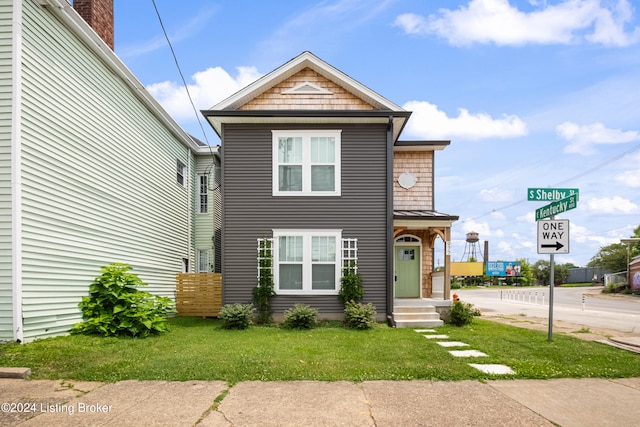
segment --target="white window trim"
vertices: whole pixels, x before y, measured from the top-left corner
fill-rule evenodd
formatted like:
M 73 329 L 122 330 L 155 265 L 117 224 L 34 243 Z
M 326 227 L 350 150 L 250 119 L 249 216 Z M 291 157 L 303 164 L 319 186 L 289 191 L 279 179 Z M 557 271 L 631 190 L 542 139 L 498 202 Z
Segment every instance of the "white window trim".
M 209 174 L 198 174 L 198 181 L 197 179 L 198 187 L 198 214 L 201 215 L 209 214 Z M 202 191 L 202 180 L 204 177 L 206 180 L 206 191 L 204 194 Z M 206 202 L 203 206 L 202 199 L 204 195 L 206 198 Z M 204 213 L 202 209 L 204 205 L 205 209 Z
M 177 160 L 176 167 L 176 180 L 177 184 L 183 187 L 186 187 L 187 183 L 187 168 L 185 164 L 179 160 Z M 179 181 L 182 180 L 182 182 Z
M 210 272 L 210 255 L 209 248 L 204 248 L 202 249 L 198 249 L 197 252 L 197 272 L 200 273 L 206 273 Z M 202 255 L 206 253 L 206 262 L 204 266 L 200 264 L 202 264 Z
M 341 130 L 272 130 L 272 190 L 274 196 L 341 196 Z M 335 137 L 335 187 L 334 191 L 311 191 L 311 158 L 310 137 Z M 303 187 L 302 191 L 279 191 L 279 184 L 278 139 L 281 137 L 302 137 L 303 157 L 302 165 L 303 175 Z
M 279 295 L 337 295 L 340 288 L 340 279 L 342 276 L 343 265 L 342 258 L 342 230 L 277 229 L 279 230 L 273 230 L 273 272 L 275 288 L 275 292 Z M 303 236 L 303 289 L 286 289 L 280 290 L 279 285 L 279 238 L 285 236 Z M 311 288 L 312 284 L 312 237 L 327 236 L 335 237 L 336 241 L 335 280 L 336 288 L 331 290 L 314 290 Z

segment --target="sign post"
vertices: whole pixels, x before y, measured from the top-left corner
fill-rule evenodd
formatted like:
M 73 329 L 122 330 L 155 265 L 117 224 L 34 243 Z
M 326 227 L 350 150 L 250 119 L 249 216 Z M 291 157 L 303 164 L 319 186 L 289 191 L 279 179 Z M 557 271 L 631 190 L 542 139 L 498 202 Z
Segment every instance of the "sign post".
M 554 273 L 555 275 L 554 254 L 552 253 L 549 255 L 550 259 L 550 272 L 549 309 L 549 314 L 548 337 L 548 341 L 552 341 L 553 319 L 553 314 L 554 292 L 555 280 Z M 552 216 L 551 220 L 554 220 L 554 217 Z
M 552 341 L 553 319 L 553 309 L 555 277 L 555 261 L 554 257 L 556 253 L 561 254 L 569 253 L 569 220 L 556 220 L 554 216 L 572 209 L 576 208 L 579 195 L 578 189 L 529 188 L 527 192 L 527 199 L 530 201 L 549 201 L 551 203 L 541 208 L 537 209 L 535 213 L 536 221 L 538 221 L 538 254 L 549 254 L 550 273 L 549 310 L 548 341 Z M 548 220 L 543 220 L 546 218 L 551 218 Z

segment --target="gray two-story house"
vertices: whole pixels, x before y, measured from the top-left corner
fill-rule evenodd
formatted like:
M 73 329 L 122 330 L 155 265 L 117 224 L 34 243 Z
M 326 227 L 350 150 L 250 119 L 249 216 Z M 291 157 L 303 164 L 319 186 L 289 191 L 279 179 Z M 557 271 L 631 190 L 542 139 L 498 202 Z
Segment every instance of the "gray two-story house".
M 344 309 L 337 296 L 344 267 L 354 262 L 363 278 L 364 301 L 375 304 L 380 317 L 392 320 L 398 306 L 410 301 L 435 306 L 448 306 L 448 250 L 450 226 L 458 217 L 437 213 L 433 206 L 433 153 L 449 145 L 447 141 L 399 141 L 400 134 L 411 114 L 308 52 L 305 52 L 203 113 L 221 139 L 222 173 L 222 247 L 223 303 L 250 302 L 258 273 L 257 249 L 260 238 L 273 241 L 273 271 L 276 295 L 272 302 L 276 315 L 297 303 L 304 303 L 317 308 L 323 318 L 342 318 Z M 443 241 L 444 270 L 435 278 L 433 271 L 433 250 L 437 237 Z

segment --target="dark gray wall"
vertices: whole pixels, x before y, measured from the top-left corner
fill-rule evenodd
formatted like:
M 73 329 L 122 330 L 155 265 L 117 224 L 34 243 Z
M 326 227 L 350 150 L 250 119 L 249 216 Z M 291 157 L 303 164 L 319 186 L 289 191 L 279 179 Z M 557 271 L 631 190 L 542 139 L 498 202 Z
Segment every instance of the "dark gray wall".
M 257 269 L 256 250 L 258 237 L 272 237 L 272 230 L 281 228 L 320 229 L 343 229 L 342 238 L 358 238 L 359 271 L 362 275 L 365 292 L 364 301 L 374 303 L 379 314 L 386 312 L 386 186 L 386 125 L 342 125 L 321 126 L 279 125 L 225 125 L 223 132 L 223 259 L 224 303 L 251 302 L 251 289 L 256 285 Z M 272 131 L 276 129 L 341 129 L 341 167 L 342 185 L 340 197 L 300 197 L 272 196 Z M 272 302 L 276 313 L 281 312 L 297 303 L 304 303 L 316 308 L 322 313 L 342 313 L 343 307 L 336 296 L 287 296 L 275 296 Z
M 603 278 L 605 274 L 611 273 L 611 271 L 600 267 L 585 267 L 581 268 L 572 268 L 569 270 L 570 274 L 566 281 L 568 283 L 579 283 L 592 282 L 595 274 L 597 278 L 597 282 L 603 283 L 604 279 Z

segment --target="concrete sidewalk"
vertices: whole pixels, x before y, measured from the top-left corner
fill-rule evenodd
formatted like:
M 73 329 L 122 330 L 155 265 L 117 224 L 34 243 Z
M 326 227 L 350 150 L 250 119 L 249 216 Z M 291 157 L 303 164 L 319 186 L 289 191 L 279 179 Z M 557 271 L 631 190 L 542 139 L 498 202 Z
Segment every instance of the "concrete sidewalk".
M 5 426 L 221 426 L 489 426 L 624 426 L 638 426 L 640 421 L 637 405 L 640 400 L 640 378 L 610 380 L 598 379 L 521 380 L 441 382 L 421 381 L 367 381 L 363 383 L 303 381 L 281 382 L 242 382 L 230 388 L 225 382 L 190 381 L 186 382 L 144 381 L 125 381 L 107 384 L 94 382 L 0 379 L 0 425 Z

